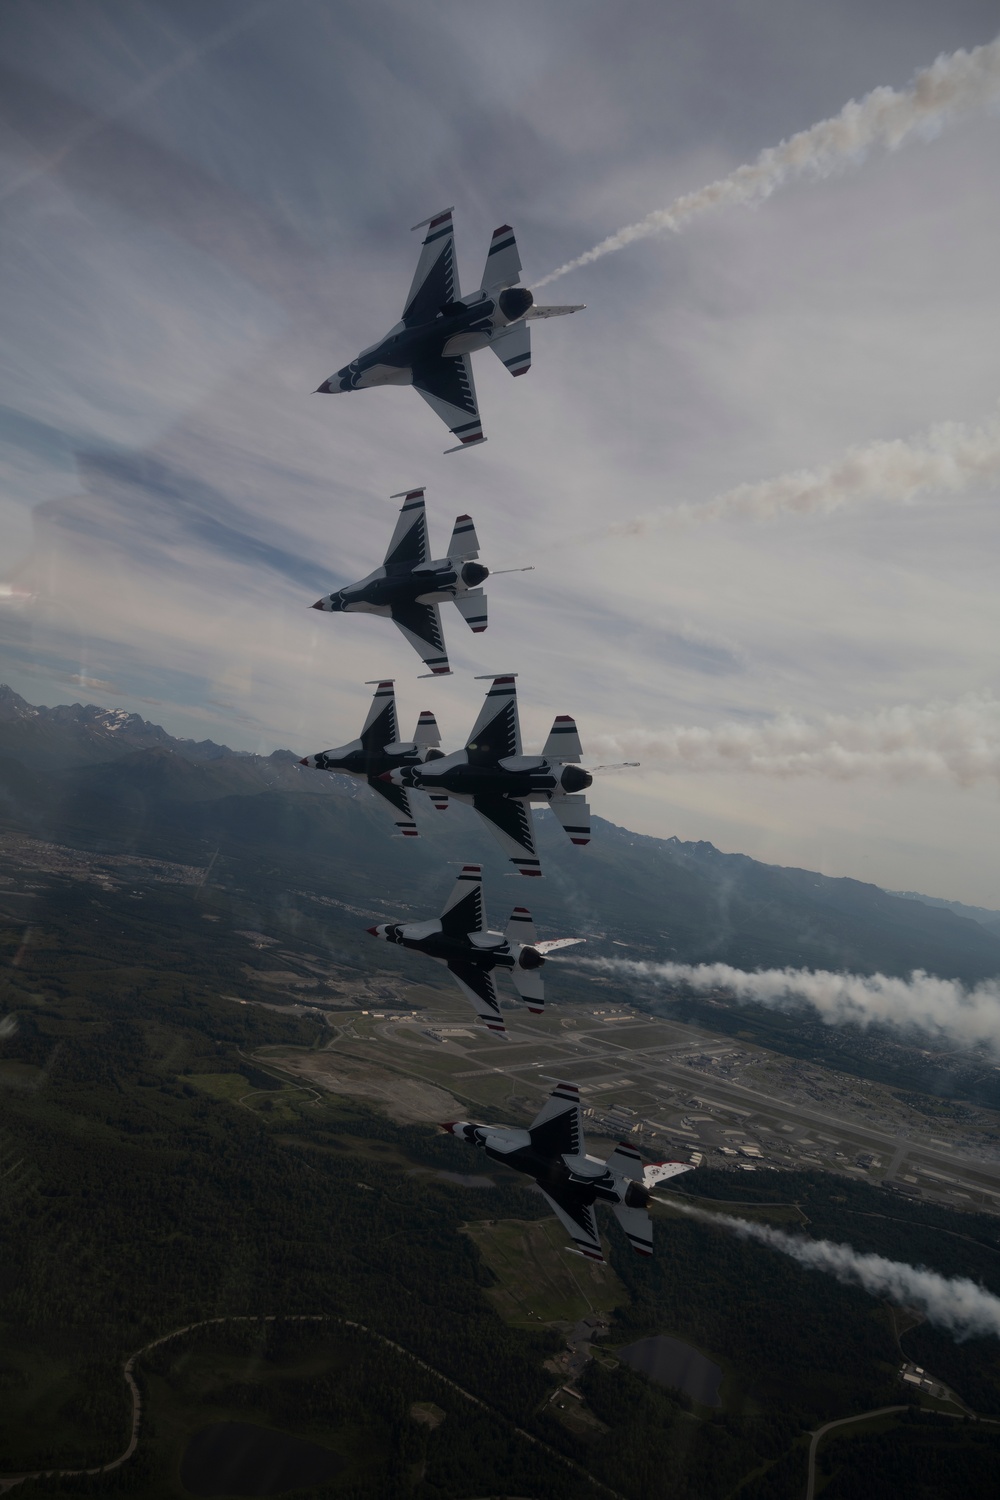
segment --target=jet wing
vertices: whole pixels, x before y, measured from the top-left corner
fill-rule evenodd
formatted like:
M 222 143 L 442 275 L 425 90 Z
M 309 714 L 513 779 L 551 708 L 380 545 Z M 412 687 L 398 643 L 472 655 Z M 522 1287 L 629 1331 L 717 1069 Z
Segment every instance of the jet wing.
M 447 675 L 451 671 L 444 643 L 438 604 L 411 603 L 391 606 L 391 617 L 403 634 L 435 675 Z
M 429 552 L 423 487 L 405 492 L 404 499 L 384 561 L 385 566 L 402 565 L 418 566 L 427 562 Z
M 492 972 L 486 972 L 471 964 L 466 965 L 454 960 L 448 966 L 462 991 L 470 1001 L 480 1019 L 490 1031 L 506 1035 L 506 1028 L 501 1014 Z
M 554 1159 L 565 1154 L 582 1155 L 584 1145 L 579 1090 L 575 1084 L 559 1083 L 529 1128 L 532 1146 L 543 1155 Z
M 418 830 L 412 815 L 406 790 L 380 780 L 376 777 L 367 777 L 368 785 L 391 804 L 394 810 L 394 821 L 401 834 L 405 837 L 418 837 Z
M 484 931 L 486 926 L 482 886 L 482 869 L 481 865 L 465 864 L 457 879 L 440 918 L 442 931 L 446 935 L 464 936 L 470 933 Z
M 523 375 L 531 366 L 530 327 L 522 320 L 492 338 L 489 347 L 513 376 Z
M 495 677 L 466 744 L 470 765 L 492 765 L 503 759 L 522 755 L 516 697 L 516 685 L 514 675 Z
M 530 808 L 526 801 L 491 794 L 485 795 L 480 794 L 473 797 L 473 807 L 487 823 L 492 834 L 522 875 L 541 876 L 540 861 L 536 854 Z
M 414 228 L 426 227 L 427 231 L 422 244 L 417 266 L 402 315 L 402 321 L 408 328 L 432 322 L 444 304 L 458 300 L 460 295 L 455 253 L 452 212 L 449 208 Z
M 593 1205 L 584 1205 L 571 1193 L 560 1189 L 558 1198 L 546 1189 L 541 1189 L 543 1195 L 572 1238 L 577 1249 L 588 1259 L 600 1262 L 604 1261 Z
M 382 750 L 386 746 L 397 742 L 398 734 L 395 705 L 394 690 L 392 681 L 378 682 L 376 691 L 360 736 L 362 747 L 369 752 Z
M 413 366 L 413 386 L 458 439 L 458 446 L 462 447 L 484 441 L 478 409 L 470 355 L 465 354 L 452 357 L 438 357 Z

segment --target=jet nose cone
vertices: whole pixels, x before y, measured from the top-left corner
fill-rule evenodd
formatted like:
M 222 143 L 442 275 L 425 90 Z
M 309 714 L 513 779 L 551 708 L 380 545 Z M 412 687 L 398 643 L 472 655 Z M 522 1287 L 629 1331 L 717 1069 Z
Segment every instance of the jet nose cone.
M 392 784 L 393 773 L 391 771 L 387 771 L 380 774 L 377 779 L 382 782 Z
M 454 1127 L 457 1122 L 441 1122 L 438 1127 L 449 1133 L 454 1133 Z
M 310 757 L 306 757 L 299 760 L 298 764 L 306 767 L 310 766 Z
M 313 604 L 311 608 L 321 611 L 328 608 L 328 601 L 324 599 L 320 599 Z
M 380 933 L 379 927 L 373 926 L 366 929 L 366 932 L 374 937 L 378 937 Z
M 331 381 L 328 379 L 319 386 L 314 393 L 319 393 L 328 394 L 332 393 Z

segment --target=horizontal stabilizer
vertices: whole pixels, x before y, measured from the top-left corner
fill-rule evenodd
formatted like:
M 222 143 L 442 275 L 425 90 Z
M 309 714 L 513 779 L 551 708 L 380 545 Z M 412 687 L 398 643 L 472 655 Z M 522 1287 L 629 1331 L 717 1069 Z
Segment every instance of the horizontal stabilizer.
M 489 346 L 505 367 L 514 376 L 524 375 L 530 367 L 531 361 L 530 327 L 522 320 L 494 336 L 491 340 Z
M 575 720 L 569 715 L 558 715 L 555 719 L 542 751 L 543 756 L 550 761 L 567 762 L 579 762 L 582 757 L 582 749 Z
M 474 524 L 471 517 L 467 515 L 457 516 L 448 549 L 448 559 L 473 559 L 478 557 L 480 548 Z
M 543 319 L 568 315 L 580 310 L 585 310 L 586 304 L 573 305 L 545 306 L 532 305 L 525 315 L 525 319 Z
M 530 911 L 526 907 L 516 906 L 513 911 L 505 929 L 504 935 L 509 942 L 516 942 L 522 946 L 535 945 L 536 941 L 536 931 Z
M 585 797 L 577 795 L 551 799 L 550 805 L 551 809 L 573 844 L 583 846 L 589 843 L 591 836 L 590 819 L 591 815 L 589 805 Z
M 441 737 L 438 725 L 433 711 L 421 711 L 413 738 L 413 742 L 420 748 L 438 748 L 441 743 Z
M 481 633 L 485 631 L 488 624 L 487 601 L 483 590 L 479 588 L 458 596 L 454 599 L 454 603 L 473 633 Z
M 653 1256 L 653 1239 L 652 1222 L 648 1213 L 645 1209 L 626 1206 L 625 1204 L 613 1204 L 613 1211 L 635 1252 L 646 1257 Z
M 670 1178 L 692 1170 L 691 1164 L 673 1161 L 647 1164 L 644 1169 L 643 1180 L 644 1186 L 650 1188 Z
M 642 1182 L 644 1177 L 644 1164 L 637 1150 L 627 1142 L 620 1142 L 615 1150 L 607 1159 L 607 1166 L 620 1175 L 637 1182 Z
M 586 942 L 584 938 L 561 938 L 541 941 L 534 944 L 538 952 L 545 955 L 555 951 Z
M 514 285 L 520 280 L 521 264 L 514 233 L 511 227 L 505 224 L 498 227 L 493 234 L 482 278 L 482 291 L 495 293 Z
M 540 968 L 525 970 L 516 965 L 511 972 L 512 980 L 520 998 L 533 1014 L 542 1014 L 544 1007 L 544 980 Z

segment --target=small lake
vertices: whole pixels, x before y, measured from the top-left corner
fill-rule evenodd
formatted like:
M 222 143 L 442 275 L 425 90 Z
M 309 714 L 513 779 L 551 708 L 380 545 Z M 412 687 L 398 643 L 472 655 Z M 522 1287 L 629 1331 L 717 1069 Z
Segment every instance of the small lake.
M 719 1391 L 723 1375 L 722 1369 L 693 1347 L 675 1338 L 660 1335 L 638 1341 L 618 1351 L 618 1357 L 632 1368 L 658 1382 L 681 1390 L 701 1404 L 712 1407 L 722 1406 Z
M 348 1465 L 347 1460 L 331 1450 L 306 1439 L 247 1423 L 225 1422 L 210 1426 L 191 1436 L 183 1456 L 180 1472 L 183 1485 L 190 1494 L 200 1497 L 233 1496 L 267 1496 L 323 1484 L 338 1476 Z

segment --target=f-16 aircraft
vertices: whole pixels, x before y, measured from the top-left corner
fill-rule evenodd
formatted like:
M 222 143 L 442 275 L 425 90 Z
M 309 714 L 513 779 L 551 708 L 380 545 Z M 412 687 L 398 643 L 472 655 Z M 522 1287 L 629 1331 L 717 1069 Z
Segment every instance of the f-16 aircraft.
M 325 612 L 362 612 L 390 617 L 430 669 L 431 675 L 447 675 L 451 672 L 443 637 L 439 603 L 452 601 L 475 634 L 487 629 L 487 603 L 481 586 L 490 570 L 476 560 L 480 551 L 474 524 L 468 515 L 457 516 L 446 558 L 430 561 L 423 487 L 402 493 L 404 501 L 382 566 L 361 580 L 317 601 L 312 607 Z
M 448 452 L 484 442 L 473 377 L 471 352 L 489 346 L 514 377 L 528 372 L 531 361 L 529 320 L 562 316 L 582 309 L 583 305 L 535 306 L 531 292 L 519 285 L 521 265 L 513 230 L 505 224 L 494 231 L 479 290 L 462 298 L 456 264 L 451 207 L 412 227 L 427 229 L 413 281 L 400 319 L 378 343 L 369 347 L 318 387 L 318 393 L 331 394 L 382 385 L 412 385 L 459 440 Z
M 522 752 L 514 674 L 495 677 L 464 749 L 425 764 L 405 764 L 384 773 L 383 780 L 401 788 L 414 788 L 427 792 L 438 810 L 446 809 L 450 797 L 474 806 L 521 875 L 540 876 L 542 872 L 536 851 L 530 802 L 547 802 L 574 845 L 586 845 L 590 839 L 590 808 L 584 797 L 575 795 L 591 785 L 594 777 L 578 765 L 582 752 L 575 722 L 570 716 L 557 716 L 540 756 L 525 756 Z
M 494 974 L 497 969 L 509 971 L 516 991 L 531 1013 L 541 1014 L 544 1004 L 544 988 L 541 970 L 547 953 L 585 940 L 569 938 L 538 942 L 530 912 L 525 907 L 515 907 L 504 933 L 487 930 L 482 890 L 482 867 L 477 864 L 465 864 L 439 918 L 416 922 L 380 924 L 366 929 L 371 935 L 422 953 L 445 964 L 487 1028 L 496 1034 L 507 1035 L 497 996 Z
M 652 1223 L 647 1210 L 651 1186 L 691 1169 L 687 1163 L 663 1162 L 645 1166 L 632 1144 L 621 1142 L 606 1162 L 585 1154 L 579 1092 L 575 1085 L 559 1082 L 528 1130 L 464 1122 L 445 1122 L 441 1128 L 483 1150 L 494 1161 L 533 1178 L 573 1240 L 577 1251 L 590 1260 L 604 1261 L 594 1208 L 597 1201 L 608 1202 L 635 1251 L 646 1257 L 653 1253 Z
M 418 764 L 439 754 L 440 735 L 435 716 L 429 710 L 420 713 L 412 742 L 399 742 L 393 680 L 379 681 L 360 737 L 346 745 L 300 759 L 300 765 L 364 778 L 371 787 L 392 805 L 397 828 L 404 837 L 417 837 L 418 833 L 406 791 L 385 781 L 383 773 L 400 766 Z

